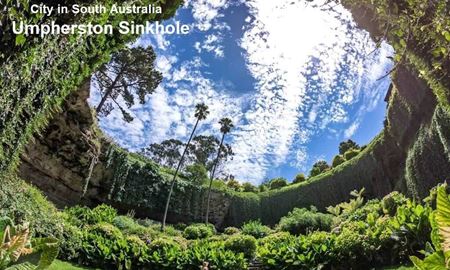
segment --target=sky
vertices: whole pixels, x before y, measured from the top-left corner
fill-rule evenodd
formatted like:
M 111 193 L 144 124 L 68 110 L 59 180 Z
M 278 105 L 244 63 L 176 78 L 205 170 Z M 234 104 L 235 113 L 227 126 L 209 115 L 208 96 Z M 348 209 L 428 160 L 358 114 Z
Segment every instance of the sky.
M 389 77 L 381 79 L 392 68 L 392 48 L 386 44 L 376 45 L 370 38 L 368 33 L 356 27 L 349 12 L 339 6 L 334 6 L 332 10 L 321 7 L 323 1 L 279 0 L 188 0 L 177 12 L 176 17 L 164 23 L 171 23 L 175 20 L 191 25 L 192 31 L 189 35 L 143 36 L 132 46 L 153 46 L 157 55 L 156 68 L 163 73 L 163 81 L 152 95 L 148 96 L 144 105 L 138 104 L 132 107 L 131 113 L 136 119 L 131 123 L 125 123 L 119 110 L 115 110 L 108 116 L 100 120 L 100 127 L 122 146 L 132 151 L 136 151 L 153 143 L 172 138 L 186 141 L 195 123 L 194 112 L 196 103 L 203 102 L 209 106 L 211 112 L 208 118 L 202 122 L 197 134 L 220 136 L 218 122 L 220 118 L 230 117 L 236 126 L 226 139 L 235 153 L 234 158 L 225 165 L 226 170 L 242 182 L 258 183 L 276 177 L 284 177 L 291 181 L 298 173 L 308 174 L 312 164 L 321 159 L 330 162 L 338 152 L 338 146 L 341 141 L 351 139 L 362 145 L 369 143 L 382 129 L 386 106 L 383 100 L 390 83 Z M 94 88 L 89 102 L 94 106 L 100 101 L 100 95 Z

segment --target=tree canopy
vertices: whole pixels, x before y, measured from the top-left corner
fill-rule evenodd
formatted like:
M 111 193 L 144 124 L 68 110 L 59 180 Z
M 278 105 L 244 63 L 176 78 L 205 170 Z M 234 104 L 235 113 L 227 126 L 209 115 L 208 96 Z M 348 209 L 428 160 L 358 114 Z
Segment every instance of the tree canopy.
M 215 137 L 211 135 L 198 135 L 193 138 L 191 143 L 187 149 L 185 165 L 187 166 L 197 164 L 201 165 L 206 168 L 207 172 L 211 170 L 220 144 L 220 141 Z M 181 156 L 181 152 L 186 145 L 177 139 L 168 139 L 170 140 L 165 140 L 160 143 L 154 143 L 141 150 L 142 153 L 156 162 L 161 165 L 173 168 L 177 163 Z M 234 155 L 232 148 L 229 144 L 222 144 L 219 159 L 221 161 L 226 161 Z
M 355 149 L 359 149 L 360 147 L 357 143 L 350 139 L 346 141 L 340 143 L 339 148 L 339 153 L 340 155 L 344 155 L 348 150 Z
M 313 167 L 310 172 L 310 177 L 313 177 L 318 175 L 330 169 L 330 167 L 326 161 L 322 160 L 318 161 L 313 165 Z
M 100 116 L 106 116 L 110 114 L 112 110 L 116 107 L 121 110 L 123 119 L 128 122 L 133 121 L 133 116 L 116 100 L 121 96 L 127 108 L 131 108 L 135 103 L 135 96 L 137 96 L 141 104 L 144 104 L 146 96 L 153 93 L 162 80 L 162 75 L 159 71 L 155 70 L 154 63 L 156 56 L 152 47 L 142 48 L 144 47 L 134 47 L 125 49 L 113 54 L 110 62 L 104 65 L 94 74 L 93 78 L 102 96 L 100 103 L 96 107 L 97 114 Z

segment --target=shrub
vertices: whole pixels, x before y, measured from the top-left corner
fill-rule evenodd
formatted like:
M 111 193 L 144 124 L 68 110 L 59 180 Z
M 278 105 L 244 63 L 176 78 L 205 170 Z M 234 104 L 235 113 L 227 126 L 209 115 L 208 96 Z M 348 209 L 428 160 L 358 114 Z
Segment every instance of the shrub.
M 322 160 L 318 161 L 313 165 L 313 167 L 310 172 L 310 177 L 313 177 L 321 174 L 326 171 L 330 168 L 326 161 Z
M 383 198 L 381 202 L 383 210 L 383 212 L 390 215 L 391 216 L 395 215 L 398 206 L 406 203 L 407 199 L 404 195 L 397 192 L 392 192 Z
M 183 236 L 187 239 L 201 239 L 209 237 L 215 234 L 216 232 L 215 227 L 211 224 L 206 225 L 204 224 L 192 224 L 185 228 L 183 232 Z
M 346 161 L 350 160 L 358 155 L 359 155 L 360 151 L 361 150 L 355 149 L 351 149 L 346 152 L 345 151 L 344 157 Z
M 242 188 L 243 192 L 254 192 L 254 193 L 258 192 L 258 188 L 250 183 L 248 182 L 246 182 L 242 184 Z
M 349 139 L 349 140 L 345 142 L 341 142 L 339 146 L 339 151 L 340 155 L 342 155 L 346 152 L 352 149 L 358 149 L 360 148 L 358 144 L 357 144 L 353 141 Z
M 192 165 L 188 165 L 186 168 L 186 177 L 193 183 L 197 185 L 201 185 L 207 182 L 208 176 L 208 172 L 204 165 L 197 163 Z
M 241 189 L 241 185 L 238 181 L 234 179 L 230 179 L 230 180 L 226 182 L 226 185 L 227 187 L 236 191 L 239 191 Z
M 171 239 L 160 238 L 153 241 L 148 245 L 149 251 L 148 249 L 149 258 L 148 269 L 166 270 L 179 269 L 180 261 L 180 254 L 183 254 L 181 245 Z
M 188 226 L 184 223 L 178 223 L 174 225 L 174 228 L 177 230 L 184 231 L 184 229 Z
M 124 216 L 120 215 L 121 216 L 117 216 L 113 219 L 112 224 L 121 230 L 126 230 L 142 225 L 140 225 L 134 221 L 134 219 L 128 216 Z
M 126 240 L 129 247 L 129 251 L 128 254 L 131 265 L 138 266 L 146 264 L 148 261 L 149 253 L 149 249 L 146 243 L 141 239 L 138 236 L 132 235 L 126 237 Z
M 31 231 L 34 236 L 43 237 L 54 237 L 59 239 L 62 235 L 63 231 L 62 222 L 63 224 L 63 218 L 57 210 L 56 207 L 45 198 L 40 191 L 24 182 L 23 180 L 14 175 L 8 175 L 1 179 L 0 196 L 0 216 L 8 217 L 16 224 L 21 224 L 29 222 Z
M 129 235 L 135 235 L 139 237 L 140 239 L 145 241 L 150 240 L 156 237 L 160 233 L 151 228 L 143 226 L 139 224 L 133 219 L 127 216 L 116 216 L 113 221 L 113 225 L 120 229 L 124 234 Z
M 174 227 L 172 226 L 166 226 L 164 232 L 164 234 L 172 237 L 178 237 L 182 236 L 182 232 L 181 232 Z M 158 227 L 158 232 L 159 230 L 159 225 Z M 215 232 L 215 227 L 214 230 Z
M 112 223 L 114 219 L 117 215 L 117 210 L 107 205 L 103 204 L 98 206 L 93 209 L 83 206 L 76 206 L 64 209 L 64 211 L 67 215 L 69 221 L 73 224 L 78 226 L 85 225 L 93 225 L 99 223 Z
M 155 226 L 155 225 L 160 227 L 161 225 L 161 223 L 160 222 L 149 219 L 136 219 L 136 222 L 141 225 L 145 227 L 148 227 Z
M 63 233 L 60 239 L 60 253 L 59 257 L 64 260 L 69 261 L 74 261 L 80 257 L 80 254 L 83 243 L 83 232 L 77 227 L 67 222 L 63 222 Z
M 344 163 L 347 160 L 341 155 L 336 155 L 333 159 L 332 163 L 332 167 L 336 167 Z
M 92 209 L 91 218 L 91 222 L 95 224 L 96 223 L 104 222 L 108 223 L 112 223 L 114 219 L 117 215 L 117 210 L 113 208 L 110 206 L 103 204 L 102 204 Z
M 284 187 L 288 185 L 288 181 L 284 178 L 281 177 L 273 179 L 269 182 L 269 187 L 271 190 L 278 189 Z
M 398 264 L 405 261 L 409 255 L 416 254 L 418 250 L 425 247 L 429 237 L 430 227 L 429 220 L 431 209 L 428 204 L 422 205 L 409 200 L 400 199 L 394 216 L 384 215 L 380 201 L 372 200 L 357 208 L 352 206 L 352 211 L 339 215 L 343 222 L 331 232 L 318 231 L 296 237 L 287 235 L 276 237 L 272 235 L 260 240 L 257 250 L 258 260 L 262 262 L 265 269 L 348 269 L 349 264 L 354 269 L 373 269 L 387 265 Z M 352 195 L 355 201 L 362 202 L 362 191 L 358 192 L 354 191 Z M 424 270 L 430 268 L 414 257 L 415 262 Z M 436 256 L 429 257 L 429 262 L 435 262 Z M 444 191 L 440 197 L 448 200 L 447 196 Z M 428 255 L 432 248 L 427 245 Z
M 287 240 L 294 237 L 289 233 L 287 232 L 277 232 L 272 234 L 271 234 L 259 240 L 259 245 L 263 245 L 261 246 L 268 244 L 268 245 L 273 244 L 277 244 L 285 242 L 289 241 Z
M 161 254 L 168 250 L 172 249 L 177 250 L 182 250 L 182 246 L 178 243 L 172 239 L 168 238 L 159 238 L 153 241 L 148 245 L 150 254 L 154 253 Z
M 119 229 L 110 224 L 104 223 L 100 223 L 86 228 L 83 236 L 82 255 L 84 262 L 96 266 L 101 266 L 107 268 L 122 268 L 128 266 L 129 260 L 127 254 L 129 251 L 129 246 L 125 238 Z
M 160 231 L 161 225 L 159 224 L 154 224 L 148 227 L 150 229 L 157 234 L 165 234 L 163 235 L 174 237 L 182 236 L 183 233 L 180 231 L 176 229 L 171 225 L 167 225 L 165 228 L 163 233 Z
M 224 234 L 229 235 L 239 234 L 240 232 L 240 230 L 238 228 L 234 227 L 228 227 L 224 229 Z
M 305 182 L 307 180 L 304 174 L 302 173 L 299 174 L 298 173 L 293 181 L 294 184 L 299 183 Z
M 248 269 L 246 261 L 243 253 L 236 253 L 225 248 L 223 242 L 211 242 L 208 240 L 199 240 L 192 243 L 183 256 L 182 262 L 178 264 L 178 269 L 189 270 L 198 270 L 205 263 L 207 264 L 209 269 L 232 270 L 243 270 Z
M 256 250 L 256 240 L 253 236 L 247 235 L 234 235 L 230 237 L 225 241 L 225 248 L 232 251 L 236 253 L 242 253 L 244 254 L 246 258 L 251 259 L 254 257 Z
M 241 230 L 243 234 L 250 235 L 258 239 L 266 236 L 270 234 L 272 230 L 268 227 L 264 225 L 262 225 L 260 221 L 251 221 L 246 223 L 242 226 Z
M 292 234 L 297 235 L 304 234 L 310 231 L 318 230 L 325 231 L 329 231 L 333 222 L 333 215 L 321 213 L 314 210 L 310 210 L 303 208 L 296 208 L 286 216 L 281 219 L 278 225 L 278 229 L 282 231 L 290 232 Z

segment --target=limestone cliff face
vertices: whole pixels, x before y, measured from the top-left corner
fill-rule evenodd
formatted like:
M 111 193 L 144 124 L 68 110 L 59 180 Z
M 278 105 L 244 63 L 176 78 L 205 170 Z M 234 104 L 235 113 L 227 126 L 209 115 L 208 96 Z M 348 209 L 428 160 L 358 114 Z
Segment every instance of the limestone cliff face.
M 89 94 L 90 83 L 86 82 L 77 92 L 69 97 L 63 107 L 62 112 L 57 114 L 51 121 L 48 126 L 42 134 L 35 136 L 34 140 L 28 144 L 24 152 L 21 157 L 22 161 L 19 170 L 19 175 L 28 181 L 39 187 L 53 201 L 58 205 L 62 206 L 74 204 L 80 201 L 83 190 L 83 184 L 88 176 L 89 167 L 92 159 L 93 144 L 89 138 L 92 136 L 94 122 L 87 101 Z M 98 194 L 94 189 L 90 189 L 89 194 L 94 196 Z

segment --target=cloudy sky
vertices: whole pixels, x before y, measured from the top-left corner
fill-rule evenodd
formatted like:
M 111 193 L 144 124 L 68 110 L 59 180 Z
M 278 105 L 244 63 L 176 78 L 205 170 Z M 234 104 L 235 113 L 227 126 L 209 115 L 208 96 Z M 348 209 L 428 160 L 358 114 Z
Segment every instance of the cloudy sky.
M 392 53 L 392 48 L 383 44 L 378 50 L 366 32 L 357 29 L 348 12 L 337 5 L 331 10 L 317 7 L 322 1 L 309 2 L 300 0 L 188 0 L 173 19 L 192 26 L 192 32 L 188 35 L 156 36 L 142 36 L 134 46 L 153 46 L 158 56 L 156 66 L 163 74 L 164 80 L 153 95 L 149 96 L 145 105 L 136 105 L 131 110 L 136 119 L 130 124 L 124 123 L 119 110 L 115 110 L 111 115 L 101 120 L 101 127 L 122 146 L 135 151 L 152 143 L 171 138 L 186 140 L 195 122 L 194 107 L 196 103 L 204 102 L 210 107 L 211 113 L 197 133 L 219 135 L 217 121 L 224 116 L 232 118 L 236 126 L 228 138 L 236 154 L 233 160 L 227 164 L 227 169 L 239 180 L 257 183 L 273 177 L 282 176 L 290 180 L 299 172 L 307 173 L 314 162 L 320 159 L 330 161 L 337 152 L 339 141 L 351 138 L 361 144 L 367 144 L 382 128 L 386 105 L 383 100 L 390 82 L 388 78 L 379 81 L 392 65 L 388 58 Z M 90 103 L 95 106 L 99 100 L 99 94 L 93 91 Z

